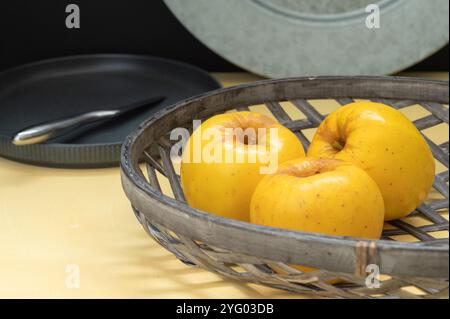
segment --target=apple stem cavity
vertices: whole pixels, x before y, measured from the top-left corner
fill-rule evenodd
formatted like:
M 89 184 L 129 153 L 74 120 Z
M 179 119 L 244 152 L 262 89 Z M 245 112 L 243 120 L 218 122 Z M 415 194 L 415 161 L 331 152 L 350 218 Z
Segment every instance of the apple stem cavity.
M 332 145 L 333 148 L 338 151 L 342 151 L 343 150 L 345 146 L 345 142 L 343 141 L 341 141 L 337 140 L 339 141 L 334 141 Z

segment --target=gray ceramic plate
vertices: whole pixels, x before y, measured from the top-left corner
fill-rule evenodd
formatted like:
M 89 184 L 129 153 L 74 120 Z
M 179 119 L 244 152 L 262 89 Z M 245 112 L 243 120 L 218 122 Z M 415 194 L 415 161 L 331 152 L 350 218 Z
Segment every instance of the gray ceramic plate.
M 449 4 L 447 0 L 301 0 L 164 0 L 169 8 L 192 33 L 207 46 L 228 60 L 243 68 L 268 77 L 281 77 L 307 75 L 372 75 L 391 74 L 404 69 L 424 59 L 448 43 L 449 35 Z M 376 3 L 380 9 L 380 29 L 371 29 L 366 27 L 367 14 L 365 8 L 372 3 Z

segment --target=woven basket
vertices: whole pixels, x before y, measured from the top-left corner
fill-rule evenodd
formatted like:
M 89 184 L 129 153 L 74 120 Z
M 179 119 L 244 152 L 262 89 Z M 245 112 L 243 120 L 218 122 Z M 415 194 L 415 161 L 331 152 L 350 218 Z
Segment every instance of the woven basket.
M 423 218 L 428 222 L 423 226 L 415 226 L 406 219 L 389 222 L 381 240 L 373 241 L 353 238 L 329 236 L 270 228 L 211 215 L 189 207 L 186 203 L 179 179 L 170 156 L 171 142 L 167 135 L 173 128 L 192 126 L 192 119 L 204 119 L 229 110 L 247 110 L 262 104 L 283 124 L 294 131 L 307 150 L 309 143 L 306 132 L 320 124 L 325 116 L 313 107 L 315 99 L 335 100 L 342 106 L 356 99 L 365 99 L 384 103 L 398 109 L 419 105 L 430 114 L 414 122 L 421 131 L 437 125 L 448 125 L 448 109 L 449 91 L 448 82 L 389 77 L 318 77 L 263 81 L 215 91 L 174 105 L 152 117 L 127 138 L 123 146 L 121 164 L 123 186 L 139 222 L 154 239 L 186 264 L 199 266 L 224 276 L 308 295 L 348 298 L 448 298 L 449 250 L 448 237 L 439 239 L 431 235 L 437 232 L 448 232 L 449 226 L 442 213 L 448 213 L 449 149 L 448 140 L 439 145 L 424 135 L 432 150 L 436 160 L 445 167 L 444 172 L 437 174 L 434 184 L 433 196 L 407 218 Z M 383 275 L 377 287 L 367 287 L 366 266 L 371 264 L 377 265 Z M 306 117 L 296 121 L 290 117 L 283 105 L 287 100 Z M 162 194 L 160 184 L 164 178 L 170 183 L 173 195 Z M 290 266 L 303 265 L 318 269 L 314 272 L 304 273 Z M 414 242 L 401 242 L 393 238 L 414 237 Z

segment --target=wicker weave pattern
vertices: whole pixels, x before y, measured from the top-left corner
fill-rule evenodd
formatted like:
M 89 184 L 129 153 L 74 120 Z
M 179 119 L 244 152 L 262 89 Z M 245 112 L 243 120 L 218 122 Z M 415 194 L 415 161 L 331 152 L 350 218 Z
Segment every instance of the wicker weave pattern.
M 287 264 L 254 256 L 246 255 L 223 249 L 178 234 L 154 222 L 134 208 L 137 218 L 149 235 L 183 262 L 189 265 L 201 267 L 227 277 L 266 285 L 299 293 L 325 297 L 360 298 L 448 298 L 448 279 L 395 276 L 384 276 L 379 288 L 366 288 L 365 267 L 366 261 L 371 259 L 372 246 L 366 244 L 356 248 L 358 257 L 362 260 L 360 267 L 355 269 L 355 273 L 338 273 L 321 270 L 305 273 L 291 267 Z M 408 217 L 420 217 L 429 222 L 423 226 L 415 226 L 405 220 L 392 221 L 383 234 L 383 240 L 393 241 L 400 236 L 409 235 L 422 245 L 439 246 L 446 246 L 448 251 L 448 238 L 436 239 L 432 233 L 449 230 L 448 220 L 442 216 L 442 212 L 448 212 L 449 202 L 449 150 L 448 141 L 438 145 L 424 134 L 436 160 L 447 169 L 436 175 L 434 186 L 434 196 L 421 206 Z M 181 202 L 186 202 L 180 183 L 179 177 L 170 158 L 170 142 L 165 134 L 158 142 L 156 154 L 150 150 L 156 146 L 152 144 L 144 154 L 149 185 L 163 196 L 160 185 L 161 175 L 168 179 L 175 199 Z M 307 150 L 310 142 L 305 131 L 318 127 L 325 116 L 313 106 L 313 101 L 306 99 L 297 99 L 288 101 L 305 115 L 305 119 L 293 120 L 278 101 L 265 102 L 265 106 L 278 121 L 292 130 Z M 443 123 L 448 124 L 449 111 L 444 105 L 435 102 L 373 98 L 373 101 L 385 103 L 399 110 L 417 104 L 431 114 L 417 120 L 413 123 L 422 131 Z M 354 101 L 349 98 L 335 99 L 341 106 Z M 237 107 L 237 110 L 249 110 L 249 106 Z M 340 279 L 338 284 L 331 284 L 336 279 Z

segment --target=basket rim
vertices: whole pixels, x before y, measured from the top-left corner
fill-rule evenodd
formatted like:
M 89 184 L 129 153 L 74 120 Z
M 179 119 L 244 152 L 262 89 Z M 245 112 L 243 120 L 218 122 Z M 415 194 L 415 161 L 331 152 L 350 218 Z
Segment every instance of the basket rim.
M 372 240 L 341 236 L 334 236 L 262 226 L 210 214 L 190 207 L 186 204 L 166 196 L 162 196 L 147 183 L 143 174 L 136 166 L 138 162 L 132 155 L 137 142 L 149 127 L 175 110 L 184 107 L 188 107 L 192 103 L 213 96 L 240 89 L 250 88 L 262 85 L 267 85 L 295 81 L 336 81 L 352 79 L 371 81 L 400 81 L 405 84 L 428 84 L 444 89 L 446 100 L 435 101 L 444 104 L 448 104 L 449 81 L 428 80 L 417 78 L 382 76 L 315 76 L 313 77 L 299 77 L 280 79 L 263 80 L 220 89 L 205 93 L 174 104 L 156 113 L 136 129 L 126 138 L 121 150 L 121 175 L 123 187 L 127 196 L 133 204 L 139 199 L 148 199 L 147 204 L 159 203 L 177 214 L 178 223 L 189 223 L 200 222 L 236 230 L 273 237 L 283 237 L 303 243 L 307 243 L 312 241 L 326 245 L 332 245 L 352 249 L 362 244 L 368 247 L 372 244 L 376 244 L 377 253 L 388 251 L 391 257 L 394 252 L 422 253 L 421 258 L 438 254 L 447 256 L 447 269 L 436 273 L 436 269 L 424 276 L 434 276 L 448 278 L 448 263 L 449 243 L 428 244 L 423 242 L 416 243 L 382 240 Z M 210 237 L 197 235 L 193 239 L 202 241 L 208 244 L 213 241 Z M 233 251 L 233 247 L 229 247 L 226 242 L 221 245 L 213 242 L 214 246 Z M 186 236 L 191 236 L 181 228 L 172 230 Z M 156 218 L 158 224 L 165 225 L 163 218 Z M 383 272 L 392 275 L 398 270 Z M 145 204 L 142 206 L 142 213 L 146 214 Z M 350 272 L 355 269 L 345 269 Z M 378 260 L 384 257 L 379 255 Z M 251 251 L 241 253 L 251 253 Z

